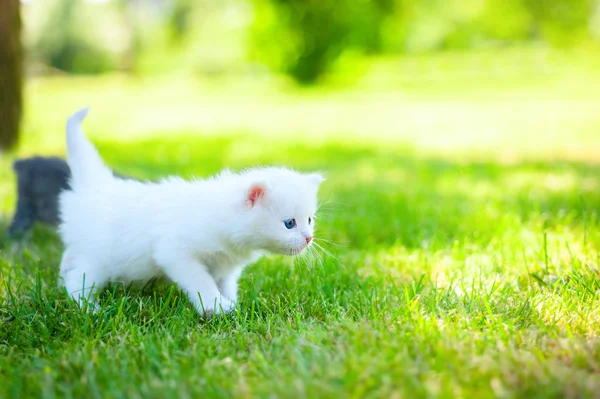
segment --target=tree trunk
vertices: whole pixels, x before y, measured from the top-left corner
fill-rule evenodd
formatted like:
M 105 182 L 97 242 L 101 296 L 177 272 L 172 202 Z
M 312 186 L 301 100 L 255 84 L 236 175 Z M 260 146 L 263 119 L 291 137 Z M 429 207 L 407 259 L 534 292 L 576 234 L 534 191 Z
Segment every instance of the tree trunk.
M 22 82 L 23 78 L 22 61 L 21 33 L 20 0 L 0 0 L 0 149 L 10 149 L 17 143 L 22 111 Z

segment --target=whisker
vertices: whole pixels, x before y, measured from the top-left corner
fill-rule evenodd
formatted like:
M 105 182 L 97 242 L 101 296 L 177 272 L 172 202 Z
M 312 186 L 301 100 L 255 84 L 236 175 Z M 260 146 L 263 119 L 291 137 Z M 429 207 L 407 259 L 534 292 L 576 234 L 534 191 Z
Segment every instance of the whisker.
M 320 200 L 318 203 L 318 209 L 320 209 L 325 206 L 334 205 L 340 205 L 348 208 L 349 204 L 340 201 L 329 199 L 327 200 Z
M 337 243 L 333 241 L 322 238 L 313 238 L 313 240 L 320 241 L 327 243 L 327 244 L 335 246 L 340 248 L 349 246 L 347 242 L 343 243 Z
M 314 248 L 310 244 L 309 247 L 308 245 L 305 252 L 305 256 L 309 264 L 310 265 L 314 264 L 315 259 Z
M 319 252 L 316 246 L 312 246 L 314 247 L 311 247 L 311 254 L 314 255 L 318 263 L 322 266 L 323 264 L 323 258 Z
M 296 266 L 296 263 L 297 249 L 293 248 L 295 249 L 292 249 L 292 254 L 291 258 L 292 266 L 292 271 L 295 270 Z
M 334 259 L 339 262 L 339 259 L 330 252 L 324 248 L 319 244 L 316 242 L 314 242 L 314 245 L 318 248 L 320 249 L 326 254 Z
M 310 246 L 308 247 L 310 256 L 313 258 L 313 264 L 315 260 L 317 262 L 321 265 L 322 264 L 321 259 L 319 255 L 320 255 L 314 246 Z

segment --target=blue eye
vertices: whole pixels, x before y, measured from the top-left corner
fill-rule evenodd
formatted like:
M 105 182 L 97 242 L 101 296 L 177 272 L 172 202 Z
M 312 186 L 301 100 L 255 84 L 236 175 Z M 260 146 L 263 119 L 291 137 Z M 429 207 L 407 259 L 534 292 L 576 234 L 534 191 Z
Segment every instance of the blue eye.
M 287 229 L 291 229 L 296 226 L 296 220 L 294 219 L 286 219 L 288 220 L 284 220 L 284 224 Z

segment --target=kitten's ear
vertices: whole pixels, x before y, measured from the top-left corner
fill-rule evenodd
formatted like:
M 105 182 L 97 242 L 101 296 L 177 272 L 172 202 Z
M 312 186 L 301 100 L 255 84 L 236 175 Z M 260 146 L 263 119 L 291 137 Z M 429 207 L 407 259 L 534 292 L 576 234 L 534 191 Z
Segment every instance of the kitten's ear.
M 258 182 L 253 184 L 252 184 L 247 192 L 246 197 L 246 204 L 248 208 L 253 208 L 257 204 L 264 200 L 267 194 L 268 189 L 266 183 L 262 182 Z
M 307 176 L 310 182 L 317 186 L 319 185 L 326 180 L 324 176 L 323 178 L 323 175 L 319 173 L 310 173 L 312 174 L 308 174 Z

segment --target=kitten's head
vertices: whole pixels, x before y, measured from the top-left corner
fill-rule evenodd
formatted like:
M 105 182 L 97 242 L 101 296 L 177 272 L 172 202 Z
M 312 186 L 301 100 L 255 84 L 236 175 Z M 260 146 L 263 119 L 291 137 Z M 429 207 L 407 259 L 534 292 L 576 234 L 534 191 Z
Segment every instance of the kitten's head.
M 300 253 L 312 243 L 317 209 L 317 194 L 320 183 L 325 179 L 319 174 L 303 174 L 286 169 L 276 168 L 269 168 L 252 173 L 252 181 L 247 188 L 245 202 L 245 209 L 250 217 L 251 242 L 260 249 L 287 255 L 295 255 Z

